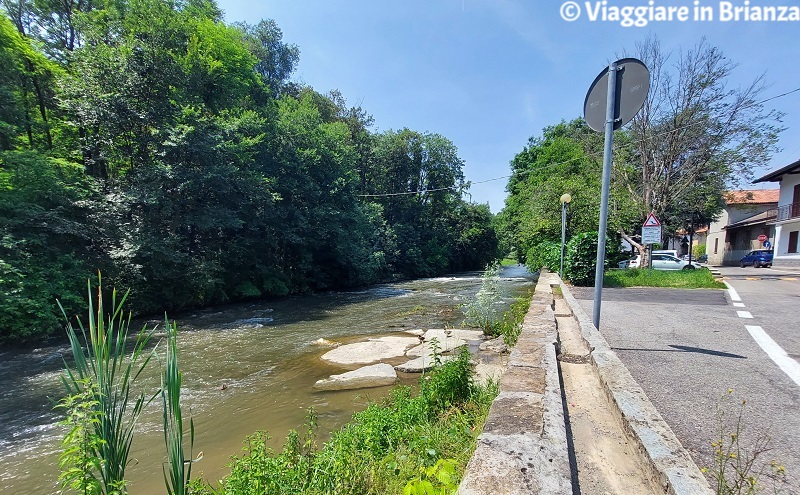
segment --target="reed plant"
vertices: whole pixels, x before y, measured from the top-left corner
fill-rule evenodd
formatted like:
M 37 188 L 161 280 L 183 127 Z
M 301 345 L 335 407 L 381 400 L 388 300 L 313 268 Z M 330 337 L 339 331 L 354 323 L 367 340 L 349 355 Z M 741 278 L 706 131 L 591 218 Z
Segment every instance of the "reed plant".
M 83 400 L 88 420 L 84 423 L 85 433 L 92 440 L 82 443 L 82 452 L 62 460 L 62 471 L 76 469 L 89 479 L 95 479 L 100 482 L 95 489 L 83 492 L 107 495 L 126 493 L 125 470 L 127 466 L 136 423 L 144 407 L 155 395 L 147 398 L 143 389 L 136 390 L 137 380 L 154 354 L 147 348 L 153 333 L 145 328 L 137 334 L 132 350 L 128 352 L 131 313 L 125 317 L 123 309 L 128 293 L 119 298 L 115 289 L 111 295 L 111 311 L 106 317 L 103 298 L 102 279 L 98 273 L 97 300 L 96 308 L 93 303 L 91 281 L 87 282 L 89 298 L 88 329 L 78 317 L 76 330 L 59 302 L 62 313 L 67 321 L 67 332 L 74 362 L 71 366 L 65 362 L 66 373 L 61 377 L 68 397 Z
M 167 342 L 166 358 L 161 383 L 161 394 L 163 410 L 164 439 L 167 451 L 168 462 L 163 466 L 163 473 L 168 495 L 187 495 L 193 461 L 191 460 L 194 441 L 194 427 L 193 420 L 189 418 L 189 454 L 188 459 L 184 448 L 184 432 L 180 399 L 182 384 L 182 375 L 178 366 L 177 325 L 165 319 Z

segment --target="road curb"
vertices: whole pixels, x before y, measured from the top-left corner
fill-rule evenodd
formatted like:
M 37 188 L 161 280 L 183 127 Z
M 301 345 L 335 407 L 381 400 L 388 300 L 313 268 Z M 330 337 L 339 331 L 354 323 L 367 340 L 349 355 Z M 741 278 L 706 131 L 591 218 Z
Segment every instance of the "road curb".
M 630 374 L 574 297 L 566 284 L 558 280 L 563 296 L 579 325 L 583 338 L 592 350 L 591 355 L 591 362 L 597 373 L 606 394 L 618 415 L 624 430 L 637 447 L 638 452 L 642 457 L 643 465 L 648 467 L 650 471 L 649 475 L 656 485 L 662 488 L 664 494 L 677 495 L 709 495 L 714 494 L 703 474 L 650 401 L 643 390 Z

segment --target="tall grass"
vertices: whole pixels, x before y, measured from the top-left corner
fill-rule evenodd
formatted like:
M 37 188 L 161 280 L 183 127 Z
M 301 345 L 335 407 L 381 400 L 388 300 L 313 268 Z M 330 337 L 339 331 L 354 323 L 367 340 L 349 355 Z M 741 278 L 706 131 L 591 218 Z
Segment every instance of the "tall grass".
M 72 469 L 82 473 L 85 478 L 100 481 L 95 488 L 92 483 L 85 484 L 84 493 L 97 493 L 105 495 L 126 493 L 125 470 L 127 466 L 136 422 L 148 401 L 143 391 L 134 391 L 135 382 L 154 354 L 146 351 L 153 333 L 143 328 L 136 338 L 131 353 L 127 352 L 131 316 L 124 318 L 123 307 L 128 293 L 118 300 L 116 290 L 111 295 L 111 313 L 105 318 L 101 279 L 98 274 L 97 307 L 93 305 L 91 281 L 87 283 L 89 297 L 88 330 L 81 320 L 77 319 L 78 330 L 73 326 L 60 304 L 62 313 L 68 322 L 67 332 L 74 361 L 72 368 L 65 362 L 66 374 L 61 377 L 69 398 L 83 402 L 83 413 L 87 414 L 80 433 L 90 440 L 78 444 L 78 452 L 62 458 L 62 471 Z M 67 410 L 80 412 L 82 408 L 74 405 Z
M 191 453 L 194 442 L 194 424 L 192 419 L 189 420 L 189 461 L 185 455 L 184 444 L 184 432 L 180 399 L 182 383 L 182 374 L 179 370 L 178 363 L 177 332 L 177 325 L 166 320 L 167 341 L 166 360 L 164 371 L 162 372 L 161 393 L 163 412 L 164 438 L 167 451 L 168 462 L 163 468 L 163 473 L 168 495 L 187 495 L 192 466 Z

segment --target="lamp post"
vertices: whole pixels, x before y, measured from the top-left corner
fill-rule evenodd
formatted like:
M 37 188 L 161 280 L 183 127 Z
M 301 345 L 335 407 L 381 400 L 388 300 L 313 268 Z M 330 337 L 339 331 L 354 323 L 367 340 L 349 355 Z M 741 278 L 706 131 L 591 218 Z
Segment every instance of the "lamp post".
M 560 201 L 562 206 L 562 223 L 561 240 L 560 263 L 560 268 L 559 275 L 563 280 L 564 254 L 565 240 L 566 218 L 566 210 L 567 204 L 571 202 L 571 194 L 565 193 L 560 197 Z

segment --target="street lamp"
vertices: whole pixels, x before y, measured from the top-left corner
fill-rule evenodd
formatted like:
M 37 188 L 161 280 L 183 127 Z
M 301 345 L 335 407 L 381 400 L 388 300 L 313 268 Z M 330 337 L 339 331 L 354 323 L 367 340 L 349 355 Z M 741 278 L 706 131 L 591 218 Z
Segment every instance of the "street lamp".
M 570 203 L 572 198 L 570 194 L 565 193 L 560 197 L 560 201 L 562 206 L 562 229 L 560 259 L 560 269 L 559 274 L 563 281 L 564 252 L 565 240 L 566 218 L 566 208 L 568 203 Z

